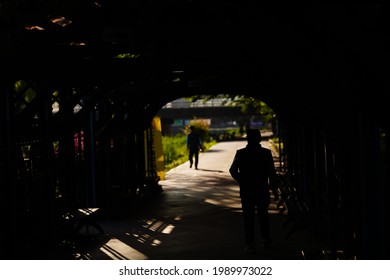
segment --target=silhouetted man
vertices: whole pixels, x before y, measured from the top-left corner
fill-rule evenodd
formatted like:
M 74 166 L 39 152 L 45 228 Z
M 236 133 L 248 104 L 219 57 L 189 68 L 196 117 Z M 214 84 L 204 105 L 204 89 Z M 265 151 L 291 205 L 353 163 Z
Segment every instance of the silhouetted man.
M 191 125 L 189 128 L 189 132 L 186 138 L 186 143 L 189 153 L 190 168 L 192 167 L 193 163 L 193 159 L 195 159 L 195 169 L 198 169 L 199 156 L 199 152 L 202 148 L 202 143 L 201 139 L 197 133 L 195 131 L 195 127 Z
M 237 150 L 233 161 L 230 167 L 229 171 L 232 177 L 239 183 L 240 189 L 240 195 L 244 219 L 244 229 L 246 245 L 245 250 L 250 253 L 254 253 L 256 248 L 255 239 L 255 214 L 257 209 L 258 218 L 260 226 L 262 245 L 267 248 L 271 242 L 270 233 L 270 225 L 268 213 L 268 209 L 270 202 L 270 190 L 272 190 L 276 201 L 279 197 L 277 190 L 277 178 L 273 158 L 270 150 L 262 147 L 260 143 L 261 139 L 261 134 L 259 130 L 250 128 L 247 132 L 247 144 L 244 148 Z

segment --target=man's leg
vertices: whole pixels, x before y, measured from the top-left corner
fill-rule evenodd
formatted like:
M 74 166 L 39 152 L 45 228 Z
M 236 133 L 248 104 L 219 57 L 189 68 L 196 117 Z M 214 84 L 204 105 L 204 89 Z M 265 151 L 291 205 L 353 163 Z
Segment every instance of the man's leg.
M 195 164 L 195 169 L 198 169 L 199 153 L 198 151 L 197 151 L 194 152 Z
M 193 158 L 194 154 L 193 150 L 190 149 L 189 152 L 189 156 L 190 168 L 192 168 L 193 162 Z
M 255 206 L 253 202 L 244 199 L 243 201 L 242 199 L 242 207 L 244 218 L 244 231 L 245 241 L 247 246 L 254 246 L 255 242 L 255 236 L 254 232 L 255 230 L 254 226 L 255 218 Z
M 269 246 L 271 240 L 270 231 L 270 223 L 268 211 L 269 206 L 270 202 L 270 198 L 268 197 L 264 197 L 257 206 L 257 209 L 259 222 L 261 234 L 262 242 L 265 247 Z

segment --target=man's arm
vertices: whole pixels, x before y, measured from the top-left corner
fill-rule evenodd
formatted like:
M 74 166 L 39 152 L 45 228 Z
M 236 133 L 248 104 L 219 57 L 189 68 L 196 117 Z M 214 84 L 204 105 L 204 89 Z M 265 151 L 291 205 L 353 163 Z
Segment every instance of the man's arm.
M 201 150 L 202 152 L 203 148 L 203 143 L 200 137 L 199 136 L 198 134 L 197 138 L 198 136 L 198 144 L 199 150 Z
M 238 166 L 237 153 L 236 154 L 231 165 L 229 169 L 229 171 L 233 179 L 234 179 L 238 182 L 240 182 L 240 175 Z

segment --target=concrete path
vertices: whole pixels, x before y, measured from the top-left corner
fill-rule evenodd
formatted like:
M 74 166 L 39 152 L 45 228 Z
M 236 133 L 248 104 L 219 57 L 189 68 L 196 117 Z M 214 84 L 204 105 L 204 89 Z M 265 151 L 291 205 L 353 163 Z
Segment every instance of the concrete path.
M 303 259 L 302 252 L 319 252 L 326 249 L 326 245 L 305 231 L 298 232 L 289 239 L 284 239 L 289 227 L 282 227 L 287 216 L 276 211 L 276 202 L 273 202 L 270 208 L 273 243 L 271 247 L 267 249 L 259 248 L 256 253 L 252 255 L 244 252 L 243 222 L 237 184 L 231 177 L 228 171 L 236 150 L 246 145 L 246 141 L 230 141 L 216 144 L 209 151 L 201 153 L 199 159 L 199 169 L 190 168 L 187 162 L 167 172 L 166 179 L 159 182 L 163 189 L 162 193 L 141 198 L 134 202 L 133 209 L 139 209 L 119 218 L 112 220 L 103 220 L 99 223 L 105 231 L 105 235 L 87 241 L 82 248 L 76 248 L 73 253 L 73 257 L 77 259 L 135 259 L 140 260 L 144 259 L 189 260 L 268 259 L 272 260 L 285 259 Z M 269 147 L 267 142 L 262 142 L 263 146 Z

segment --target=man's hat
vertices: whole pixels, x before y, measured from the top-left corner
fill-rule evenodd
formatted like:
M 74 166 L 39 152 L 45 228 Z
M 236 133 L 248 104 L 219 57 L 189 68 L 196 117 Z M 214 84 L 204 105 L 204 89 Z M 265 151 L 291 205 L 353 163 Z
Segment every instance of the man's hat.
M 261 141 L 262 137 L 261 138 L 261 133 L 259 129 L 249 129 L 247 132 L 247 141 L 250 142 L 257 142 L 257 143 Z

